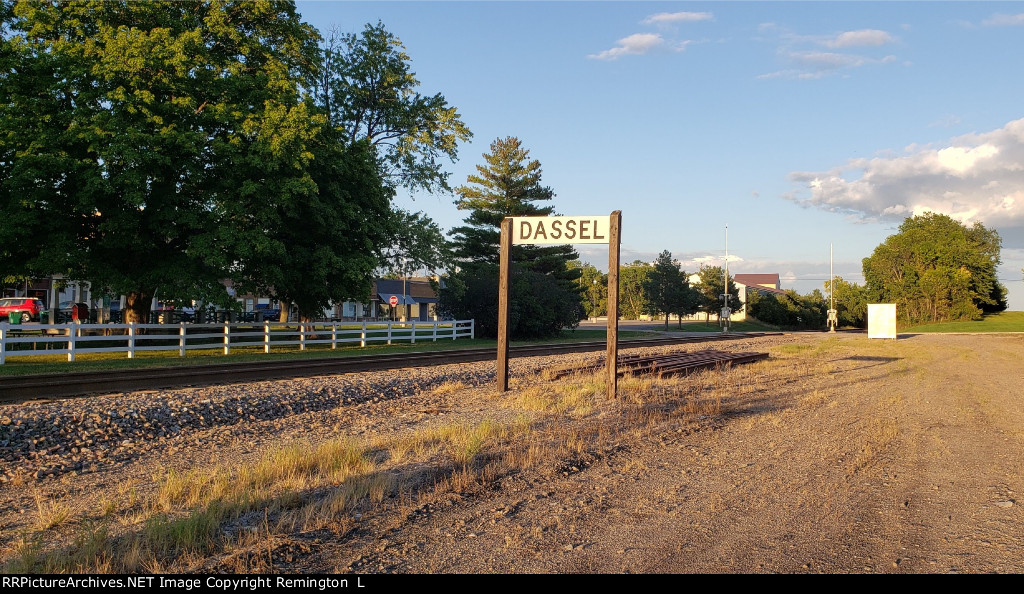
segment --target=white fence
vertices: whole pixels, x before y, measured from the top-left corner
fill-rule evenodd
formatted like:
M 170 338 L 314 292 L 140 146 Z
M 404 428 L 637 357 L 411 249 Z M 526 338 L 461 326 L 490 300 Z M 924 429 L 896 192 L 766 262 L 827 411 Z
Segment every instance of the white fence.
M 329 345 L 332 350 L 339 345 L 381 343 L 431 341 L 442 339 L 475 338 L 475 320 L 433 321 L 340 323 L 245 323 L 203 324 L 181 323 L 176 325 L 162 324 L 18 324 L 0 323 L 0 364 L 5 364 L 5 358 L 18 356 L 67 355 L 67 361 L 74 361 L 77 353 L 125 352 L 130 359 L 139 351 L 175 351 L 182 357 L 191 349 L 221 349 L 226 356 L 233 348 L 250 347 L 270 354 L 272 348 L 297 345 L 301 351 L 312 345 Z

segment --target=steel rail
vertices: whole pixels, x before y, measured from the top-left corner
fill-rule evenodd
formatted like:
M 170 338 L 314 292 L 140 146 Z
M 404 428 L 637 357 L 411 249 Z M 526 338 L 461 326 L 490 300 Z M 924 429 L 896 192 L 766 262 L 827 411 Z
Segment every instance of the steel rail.
M 300 377 L 486 361 L 496 358 L 494 347 L 428 352 L 413 352 L 382 355 L 363 355 L 296 360 L 277 360 L 262 362 L 225 363 L 126 370 L 11 376 L 0 379 L 0 405 L 32 400 L 69 398 L 101 393 L 112 393 L 191 386 L 203 386 Z M 606 350 L 606 341 L 590 342 L 511 346 L 511 357 L 541 356 Z M 771 333 L 723 333 L 696 337 L 678 337 L 620 340 L 620 348 L 635 348 L 758 337 Z

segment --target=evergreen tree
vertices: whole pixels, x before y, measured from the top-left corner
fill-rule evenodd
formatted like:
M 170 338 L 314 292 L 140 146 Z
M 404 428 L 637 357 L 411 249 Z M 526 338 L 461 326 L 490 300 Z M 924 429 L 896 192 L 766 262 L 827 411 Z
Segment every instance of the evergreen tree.
M 549 216 L 554 214 L 554 205 L 542 205 L 554 198 L 554 190 L 541 184 L 542 171 L 539 161 L 530 159 L 529 152 L 516 137 L 497 138 L 490 146 L 490 152 L 483 155 L 485 163 L 476 166 L 477 174 L 468 176 L 466 185 L 456 188 L 458 209 L 470 211 L 463 225 L 452 230 L 452 252 L 459 271 L 449 275 L 448 289 L 442 291 L 440 305 L 442 311 L 453 315 L 457 312 L 476 318 L 486 336 L 490 327 L 490 304 L 474 303 L 473 295 L 488 294 L 489 289 L 474 286 L 478 283 L 493 284 L 497 295 L 500 232 L 502 219 L 517 216 Z M 581 274 L 578 267 L 570 267 L 568 263 L 578 257 L 571 245 L 554 246 L 515 245 L 512 250 L 512 298 L 510 317 L 511 332 L 514 337 L 535 337 L 552 335 L 564 328 L 576 327 L 583 314 L 580 288 L 577 282 Z M 493 313 L 496 327 L 496 308 Z
M 690 290 L 685 272 L 681 270 L 678 262 L 672 259 L 672 254 L 666 250 L 660 253 L 644 283 L 644 292 L 646 296 L 648 313 L 654 315 L 665 314 L 665 326 L 667 330 L 670 313 L 675 313 L 680 316 L 692 313 L 691 308 L 695 311 L 696 300 L 690 297 Z

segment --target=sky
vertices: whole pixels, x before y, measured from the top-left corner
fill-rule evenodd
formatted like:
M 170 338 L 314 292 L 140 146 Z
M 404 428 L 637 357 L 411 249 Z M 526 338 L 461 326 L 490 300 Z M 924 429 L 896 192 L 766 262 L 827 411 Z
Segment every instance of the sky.
M 1024 310 L 1024 2 L 344 2 L 324 0 L 297 2 L 304 20 L 322 31 L 356 32 L 379 21 L 403 42 L 424 94 L 442 93 L 474 135 L 447 169 L 452 187 L 464 184 L 496 138 L 517 137 L 543 167 L 542 183 L 553 188 L 558 215 L 598 215 L 622 210 L 622 262 L 651 261 L 665 249 L 688 271 L 725 262 L 727 237 L 730 273 L 779 273 L 783 288 L 805 293 L 822 288 L 830 273 L 830 245 L 835 275 L 863 284 L 861 261 L 898 229 L 905 217 L 932 211 L 997 230 L 1004 241 L 998 278 L 1009 290 L 1009 310 Z M 454 195 L 401 193 L 396 205 L 427 214 L 447 230 L 460 224 L 467 213 L 456 208 Z M 579 245 L 580 258 L 607 270 L 607 247 Z

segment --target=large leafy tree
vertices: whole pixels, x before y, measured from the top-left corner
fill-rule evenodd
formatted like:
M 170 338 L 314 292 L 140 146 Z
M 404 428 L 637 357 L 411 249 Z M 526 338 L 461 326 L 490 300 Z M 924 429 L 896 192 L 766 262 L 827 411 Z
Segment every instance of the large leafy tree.
M 390 243 L 381 252 L 382 269 L 388 273 L 406 275 L 411 271 L 423 269 L 435 272 L 447 267 L 451 259 L 448 242 L 439 225 L 423 212 L 412 212 L 396 209 L 393 216 L 396 226 Z
M 1000 262 L 1001 240 L 997 232 L 977 223 L 969 227 L 944 214 L 928 213 L 906 219 L 897 232 L 876 248 L 871 256 L 863 260 L 864 275 L 870 298 L 875 302 L 896 303 L 899 320 L 905 323 L 931 322 L 980 318 L 983 313 L 1004 310 L 1006 306 L 1006 288 L 997 280 L 996 269 Z
M 301 99 L 300 82 L 316 59 L 316 32 L 300 21 L 291 2 L 215 2 L 185 1 L 169 3 L 98 1 L 67 3 L 15 2 L 7 14 L 0 58 L 0 206 L 4 223 L 0 228 L 0 266 L 13 273 L 63 273 L 129 299 L 126 321 L 146 319 L 151 299 L 158 289 L 162 298 L 195 298 L 225 303 L 229 300 L 220 280 L 233 275 L 239 258 L 267 246 L 275 221 L 265 212 L 297 204 L 317 191 L 307 167 L 320 124 Z
M 532 159 L 518 138 L 497 138 L 490 146 L 490 152 L 483 155 L 486 164 L 476 166 L 477 174 L 468 176 L 467 184 L 456 189 L 458 209 L 470 211 L 463 225 L 452 230 L 452 250 L 458 270 L 449 275 L 448 288 L 441 293 L 440 308 L 450 314 L 473 315 L 485 331 L 491 325 L 481 317 L 490 315 L 490 308 L 474 315 L 476 304 L 468 301 L 471 297 L 491 290 L 475 287 L 476 283 L 492 284 L 497 295 L 500 225 L 503 218 L 517 216 L 548 216 L 554 214 L 554 205 L 546 204 L 555 197 L 552 189 L 541 184 L 542 171 L 539 161 Z M 511 255 L 512 269 L 510 326 L 513 337 L 536 337 L 552 335 L 564 328 L 575 327 L 583 314 L 578 279 L 581 271 L 567 264 L 578 257 L 571 245 L 555 246 L 514 245 Z
M 592 264 L 575 261 L 569 263 L 571 267 L 579 269 L 580 273 L 578 284 L 581 291 L 583 308 L 587 317 L 598 317 L 607 315 L 608 295 L 608 275 L 603 273 Z
M 378 266 L 381 247 L 391 240 L 395 232 L 390 203 L 392 193 L 380 180 L 372 148 L 365 142 L 349 146 L 329 140 L 332 132 L 329 128 L 311 149 L 315 156 L 308 168 L 317 189 L 285 200 L 281 197 L 253 206 L 252 221 L 264 230 L 259 242 L 237 249 L 240 256 L 234 268 L 238 286 L 245 290 L 274 297 L 286 306 L 295 305 L 300 319 L 306 321 L 318 316 L 330 303 L 352 298 L 361 299 L 370 293 L 373 275 Z M 287 320 L 288 307 L 282 307 L 282 321 Z
M 332 32 L 322 45 L 322 68 L 307 81 L 311 90 L 332 126 L 342 131 L 342 139 L 349 144 L 366 140 L 375 149 L 382 178 L 388 186 L 431 191 L 448 190 L 448 173 L 443 170 L 443 161 L 456 161 L 458 143 L 470 139 L 472 135 L 456 109 L 441 94 L 425 95 L 418 90 L 420 83 L 411 69 L 411 60 L 400 40 L 380 24 L 366 26 L 360 34 Z
M 652 271 L 650 264 L 639 259 L 629 264 L 621 266 L 619 271 L 620 313 L 622 318 L 635 320 L 646 314 L 648 310 L 648 300 L 645 289 Z

